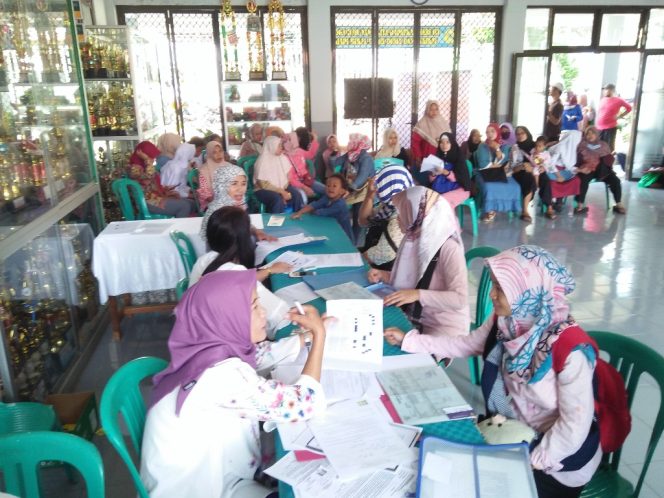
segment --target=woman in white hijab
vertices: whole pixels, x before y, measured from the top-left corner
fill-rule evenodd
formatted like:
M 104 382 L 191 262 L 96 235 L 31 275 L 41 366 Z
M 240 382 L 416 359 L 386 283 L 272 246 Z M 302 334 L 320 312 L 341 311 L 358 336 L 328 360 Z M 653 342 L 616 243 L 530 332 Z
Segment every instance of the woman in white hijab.
M 377 159 L 382 158 L 388 159 L 393 158 L 399 159 L 403 161 L 403 166 L 408 167 L 409 165 L 409 159 L 406 150 L 401 146 L 398 134 L 395 128 L 390 127 L 385 130 L 383 134 L 383 142 L 381 148 L 376 153 L 374 157 Z
M 186 198 L 190 197 L 190 189 L 187 183 L 187 176 L 190 168 L 190 164 L 193 160 L 196 152 L 196 148 L 193 144 L 183 143 L 178 146 L 175 156 L 164 165 L 160 171 L 161 183 L 164 187 L 169 187 L 178 192 L 181 198 Z
M 369 271 L 368 277 L 371 282 L 389 282 L 397 291 L 384 298 L 385 306 L 395 305 L 400 306 L 408 305 L 407 312 L 419 332 L 419 336 L 425 342 L 429 336 L 452 335 L 465 335 L 469 333 L 470 319 L 468 300 L 468 282 L 463 243 L 459 233 L 458 223 L 448 202 L 436 192 L 421 186 L 415 186 L 392 196 L 392 203 L 396 207 L 401 230 L 405 235 L 401 243 L 391 272 L 373 269 Z M 407 331 L 389 328 L 386 333 L 391 331 L 402 334 Z

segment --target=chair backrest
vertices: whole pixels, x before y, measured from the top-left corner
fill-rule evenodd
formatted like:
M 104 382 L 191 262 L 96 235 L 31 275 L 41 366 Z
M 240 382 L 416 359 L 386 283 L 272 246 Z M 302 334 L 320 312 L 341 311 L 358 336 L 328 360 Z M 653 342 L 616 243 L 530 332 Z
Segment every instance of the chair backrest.
M 171 239 L 176 246 L 185 270 L 186 276 L 188 277 L 196 261 L 197 257 L 192 243 L 188 236 L 182 232 L 174 229 L 170 234 Z
M 258 205 L 260 204 L 254 194 L 254 179 L 253 179 L 255 163 L 258 157 L 254 155 L 252 156 L 245 156 L 237 160 L 238 166 L 242 168 L 247 176 L 247 189 L 246 193 L 247 199 L 251 204 Z
M 154 357 L 141 357 L 128 362 L 113 374 L 103 390 L 100 407 L 100 413 L 102 426 L 109 441 L 114 447 L 126 464 L 141 498 L 150 498 L 142 482 L 138 471 L 127 448 L 117 415 L 122 414 L 127 429 L 135 451 L 140 462 L 143 433 L 146 417 L 146 407 L 140 389 L 140 382 L 145 378 L 151 376 L 164 369 L 168 364 L 165 360 Z
M 124 218 L 129 221 L 138 220 L 144 220 L 170 218 L 171 216 L 153 214 L 149 212 L 143 191 L 139 183 L 134 180 L 127 178 L 122 178 L 113 181 L 112 186 L 112 190 L 119 202 L 120 208 Z
M 489 268 L 484 267 L 479 281 L 475 317 L 475 327 L 480 326 L 490 315 L 493 310 L 493 304 L 489 296 L 492 285 Z M 466 264 L 469 269 L 473 259 L 478 258 L 485 258 L 497 255 L 501 252 L 499 249 L 489 246 L 481 246 L 468 250 L 465 254 Z
M 374 167 L 375 171 L 378 171 L 384 167 L 388 165 L 404 165 L 404 160 L 397 158 L 374 158 Z
M 74 467 L 80 472 L 86 484 L 88 498 L 104 498 L 105 494 L 103 465 L 101 457 L 95 445 L 77 436 L 61 432 L 41 431 L 34 431 L 0 436 L 0 469 L 3 475 L 5 492 L 24 498 L 41 498 L 39 479 L 40 462 L 61 461 Z
M 250 155 L 252 156 L 246 156 L 238 158 L 237 163 L 238 166 L 245 170 L 245 172 L 248 170 L 246 169 L 249 164 L 253 165 L 257 159 L 258 156 L 254 155 Z
M 471 160 L 467 158 L 466 163 L 469 173 L 469 177 L 472 178 L 473 174 L 473 164 Z
M 10 403 L 8 404 L 0 402 L 0 435 L 30 431 L 45 431 L 52 430 L 58 426 L 57 418 L 52 406 L 39 403 L 29 402 Z
M 187 277 L 183 277 L 185 278 L 180 279 L 176 285 L 175 292 L 176 290 L 176 297 L 178 302 L 180 301 L 185 291 L 188 289 L 189 285 L 189 278 Z
M 617 369 L 624 379 L 630 410 L 640 378 L 643 373 L 649 374 L 659 386 L 660 392 L 660 404 L 648 444 L 642 469 L 633 496 L 638 496 L 655 450 L 664 430 L 664 357 L 646 345 L 632 338 L 619 334 L 603 331 L 588 331 L 589 335 L 597 342 L 600 350 L 609 354 L 608 362 Z M 609 464 L 613 470 L 618 470 L 621 449 L 610 454 L 604 455 L 604 461 Z

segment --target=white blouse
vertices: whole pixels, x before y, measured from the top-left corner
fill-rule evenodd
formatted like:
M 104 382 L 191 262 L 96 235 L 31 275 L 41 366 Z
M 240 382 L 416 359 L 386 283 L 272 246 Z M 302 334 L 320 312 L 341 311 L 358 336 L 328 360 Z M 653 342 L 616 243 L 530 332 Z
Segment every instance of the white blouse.
M 192 389 L 181 409 L 179 416 L 175 415 L 176 388 L 149 410 L 143 438 L 141 466 L 141 477 L 151 498 L 183 497 L 194 498 L 226 498 L 232 496 L 241 488 L 246 492 L 257 484 L 252 480 L 261 458 L 258 421 L 286 422 L 307 419 L 325 407 L 325 399 L 320 384 L 311 377 L 304 375 L 292 386 L 261 377 L 251 366 L 237 358 L 231 358 L 207 369 Z M 265 370 L 279 361 L 295 359 L 300 349 L 300 337 L 289 337 L 276 343 L 266 341 L 257 346 L 257 370 Z

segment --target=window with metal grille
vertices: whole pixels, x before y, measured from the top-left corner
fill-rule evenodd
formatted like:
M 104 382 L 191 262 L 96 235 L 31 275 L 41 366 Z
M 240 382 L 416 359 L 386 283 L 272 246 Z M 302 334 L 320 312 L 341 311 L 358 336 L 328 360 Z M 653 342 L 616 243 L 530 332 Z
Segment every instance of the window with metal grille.
M 144 37 L 152 39 L 157 49 L 158 64 L 161 82 L 161 95 L 142 96 L 145 98 L 160 99 L 164 111 L 167 127 L 187 138 L 209 132 L 218 133 L 222 130 L 225 118 L 221 103 L 222 57 L 223 43 L 220 37 L 220 10 L 215 8 L 118 7 L 118 17 L 121 22 L 141 31 Z M 284 8 L 284 29 L 286 49 L 286 66 L 290 96 L 291 119 L 287 127 L 307 126 L 309 122 L 307 54 L 306 37 L 302 35 L 306 30 L 306 8 Z M 268 79 L 272 69 L 272 59 L 266 9 L 259 9 L 263 31 Z M 238 39 L 246 40 L 247 14 L 239 9 L 236 13 Z M 246 43 L 239 43 L 239 54 L 240 71 L 246 80 L 249 70 Z
M 449 121 L 452 130 L 456 132 L 459 142 L 464 141 L 472 128 L 484 129 L 496 112 L 496 102 L 498 31 L 500 9 L 493 8 L 461 9 L 448 8 L 435 10 L 372 8 L 333 8 L 334 49 L 334 105 L 335 129 L 343 143 L 350 132 L 362 132 L 371 137 L 375 148 L 380 147 L 384 130 L 391 126 L 397 130 L 402 146 L 409 148 L 412 128 L 423 114 L 426 102 L 431 99 L 439 102 L 442 116 Z M 386 78 L 392 81 L 392 116 L 385 117 L 386 98 L 381 89 L 380 78 Z M 375 81 L 368 93 L 362 85 L 353 85 L 349 80 L 370 78 Z M 356 111 L 352 117 L 347 117 L 347 108 L 356 109 L 358 104 L 367 112 L 361 116 Z M 346 93 L 350 88 L 355 94 Z

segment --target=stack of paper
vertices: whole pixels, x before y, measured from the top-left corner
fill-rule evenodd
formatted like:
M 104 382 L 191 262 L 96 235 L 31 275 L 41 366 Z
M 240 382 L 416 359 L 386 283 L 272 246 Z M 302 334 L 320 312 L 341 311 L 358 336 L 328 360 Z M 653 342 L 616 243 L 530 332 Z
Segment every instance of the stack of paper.
M 284 247 L 321 242 L 323 242 L 328 239 L 325 237 L 308 237 L 303 234 L 293 235 L 279 238 L 275 241 L 260 241 L 257 243 L 255 255 L 255 264 L 257 265 L 261 263 L 268 254 Z
M 312 267 L 315 263 L 315 258 L 298 251 L 286 251 L 280 255 L 268 264 L 263 267 L 269 268 L 276 263 L 281 262 L 285 263 L 291 266 L 291 271 L 296 271 L 305 268 Z
M 421 166 L 420 172 L 433 172 L 435 173 L 437 169 L 440 169 L 444 168 L 444 161 L 440 158 L 432 154 L 423 159 Z
M 384 370 L 378 373 L 377 378 L 403 422 L 407 424 L 418 425 L 469 417 L 473 415 L 472 408 L 463 398 L 442 368 L 435 364 L 425 366 L 417 366 Z

